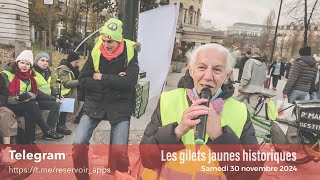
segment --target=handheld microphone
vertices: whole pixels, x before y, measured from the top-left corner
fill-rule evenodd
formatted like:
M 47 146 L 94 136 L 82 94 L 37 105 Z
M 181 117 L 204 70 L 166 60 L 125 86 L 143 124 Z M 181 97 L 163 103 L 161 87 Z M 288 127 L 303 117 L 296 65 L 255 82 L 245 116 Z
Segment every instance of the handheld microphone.
M 199 116 L 200 122 L 196 127 L 195 138 L 195 144 L 199 145 L 203 145 L 205 143 L 206 127 L 207 122 L 208 114 L 204 114 L 206 115 L 201 115 Z M 207 99 L 208 101 L 208 102 L 201 104 L 204 105 L 208 108 L 212 97 L 211 90 L 208 88 L 203 88 L 200 93 L 200 99 Z

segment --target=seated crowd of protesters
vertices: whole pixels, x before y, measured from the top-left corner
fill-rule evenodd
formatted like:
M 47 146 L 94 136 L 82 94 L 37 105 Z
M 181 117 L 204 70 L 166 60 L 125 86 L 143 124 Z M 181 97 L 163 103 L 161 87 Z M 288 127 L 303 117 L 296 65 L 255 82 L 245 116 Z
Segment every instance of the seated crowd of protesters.
M 34 56 L 31 50 L 24 50 L 19 55 L 14 62 L 8 62 L 4 67 L 0 74 L 0 135 L 2 138 L 3 147 L 0 155 L 0 160 L 4 163 L 10 164 L 15 162 L 8 158 L 9 152 L 11 148 L 11 144 L 36 144 L 36 125 L 39 126 L 42 132 L 42 138 L 46 140 L 57 140 L 62 139 L 65 135 L 69 135 L 73 132 L 67 128 L 66 124 L 68 113 L 64 112 L 60 112 L 60 106 L 65 97 L 74 98 L 77 105 L 77 92 L 80 58 L 78 54 L 74 52 L 70 53 L 67 59 L 62 60 L 58 69 L 57 73 L 62 82 L 62 89 L 61 93 L 53 87 L 51 82 L 52 78 L 52 72 L 49 67 L 50 57 L 47 53 L 42 52 Z M 24 117 L 25 121 L 23 131 L 18 131 L 17 116 Z M 49 110 L 47 118 L 44 117 L 42 110 Z M 24 141 L 17 140 L 22 138 Z

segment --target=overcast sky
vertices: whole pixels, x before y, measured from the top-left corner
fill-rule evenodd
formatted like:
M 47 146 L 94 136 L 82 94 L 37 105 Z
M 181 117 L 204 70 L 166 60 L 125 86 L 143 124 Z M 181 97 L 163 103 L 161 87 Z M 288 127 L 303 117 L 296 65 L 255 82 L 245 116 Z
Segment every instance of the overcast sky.
M 270 11 L 274 9 L 276 12 L 276 16 L 278 13 L 278 9 L 280 4 L 280 0 L 203 0 L 202 13 L 202 19 L 206 19 L 211 20 L 215 28 L 223 30 L 226 30 L 227 27 L 232 25 L 233 23 L 240 22 L 258 24 L 262 24 L 268 15 Z M 284 18 L 280 19 L 280 24 L 289 21 Z M 276 19 L 275 22 L 276 24 Z

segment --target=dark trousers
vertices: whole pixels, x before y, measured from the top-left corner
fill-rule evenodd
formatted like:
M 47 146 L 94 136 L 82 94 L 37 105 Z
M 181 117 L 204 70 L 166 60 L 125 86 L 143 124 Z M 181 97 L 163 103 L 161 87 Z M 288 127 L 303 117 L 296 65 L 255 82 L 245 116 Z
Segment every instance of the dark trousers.
M 279 80 L 281 76 L 279 75 L 272 75 L 272 82 L 273 88 L 276 88 L 278 83 L 278 79 Z
M 40 100 L 38 101 L 37 101 L 41 110 L 49 110 L 48 118 L 47 119 L 47 123 L 50 128 L 55 130 L 56 128 L 57 123 L 59 118 L 59 114 L 60 104 L 58 102 L 54 101 L 46 101 Z
M 243 68 L 239 68 L 238 81 L 241 81 L 242 76 L 243 72 Z
M 57 128 L 62 127 L 66 125 L 67 117 L 68 117 L 68 113 L 66 112 L 61 112 L 59 118 L 58 125 L 57 123 Z
M 29 142 L 30 143 L 35 141 L 35 133 L 36 123 L 39 125 L 42 130 L 43 131 L 47 131 L 50 129 L 46 123 L 45 122 L 43 116 L 39 107 L 36 101 L 30 100 L 32 101 L 24 102 L 17 104 L 9 105 L 9 107 L 15 114 L 22 115 L 25 117 L 25 130 L 26 138 Z

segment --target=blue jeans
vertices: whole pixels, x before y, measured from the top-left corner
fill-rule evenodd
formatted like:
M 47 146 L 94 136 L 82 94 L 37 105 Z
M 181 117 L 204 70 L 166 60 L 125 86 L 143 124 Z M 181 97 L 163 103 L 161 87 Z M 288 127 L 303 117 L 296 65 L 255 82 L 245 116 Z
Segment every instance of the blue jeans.
M 127 172 L 129 165 L 129 159 L 127 153 L 127 146 L 129 138 L 130 121 L 129 120 L 122 121 L 115 124 L 111 125 L 111 129 L 110 142 L 109 151 L 108 166 L 113 174 L 117 170 L 121 172 Z M 93 131 L 102 120 L 98 119 L 91 118 L 86 115 L 83 115 L 77 128 L 75 134 L 75 138 L 73 142 L 73 158 L 74 166 L 79 168 L 80 167 L 88 167 L 88 153 L 90 141 Z M 88 175 L 84 174 L 76 174 L 77 179 L 86 179 Z
M 296 90 L 292 90 L 292 91 L 288 96 L 288 101 L 289 103 L 293 103 L 297 100 L 302 100 L 306 101 L 311 99 L 310 98 L 309 92 L 307 92 Z
M 75 134 L 75 138 L 73 142 L 73 144 L 90 144 L 89 142 L 92 136 L 92 134 L 94 130 L 101 121 L 101 119 L 95 119 L 91 118 L 86 115 L 83 115 L 77 128 Z M 122 121 L 118 123 L 111 125 L 110 145 L 111 144 L 128 144 L 129 134 L 129 127 L 130 125 L 129 120 L 125 120 L 127 121 Z
M 312 92 L 314 93 L 310 94 L 310 100 L 316 100 L 320 99 L 320 94 L 316 92 Z

